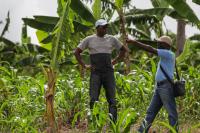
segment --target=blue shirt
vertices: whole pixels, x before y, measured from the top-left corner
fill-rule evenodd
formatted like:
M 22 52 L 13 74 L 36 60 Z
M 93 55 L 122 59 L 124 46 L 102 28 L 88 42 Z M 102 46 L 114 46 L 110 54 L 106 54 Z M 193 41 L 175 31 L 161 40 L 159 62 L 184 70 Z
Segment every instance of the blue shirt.
M 163 49 L 157 49 L 158 55 L 160 58 L 159 62 L 158 63 L 156 75 L 156 79 L 155 79 L 157 82 L 168 79 L 166 77 L 162 71 L 160 67 L 160 63 L 161 64 L 165 71 L 172 80 L 173 78 L 174 72 L 175 60 L 175 56 L 173 52 L 169 50 Z

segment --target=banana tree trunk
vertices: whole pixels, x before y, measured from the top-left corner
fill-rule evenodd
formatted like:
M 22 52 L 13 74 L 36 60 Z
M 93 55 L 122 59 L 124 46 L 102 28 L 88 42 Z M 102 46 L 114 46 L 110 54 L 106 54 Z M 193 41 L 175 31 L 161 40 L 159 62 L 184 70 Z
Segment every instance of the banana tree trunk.
M 55 90 L 56 76 L 56 72 L 50 68 L 46 69 L 46 72 L 48 80 L 48 87 L 45 95 L 46 101 L 46 109 L 47 121 L 48 127 L 47 132 L 50 133 L 55 133 L 56 131 L 54 112 L 54 96 Z
M 117 10 L 120 20 L 120 31 L 122 35 L 122 41 L 124 46 L 128 49 L 128 44 L 126 42 L 127 33 L 126 32 L 125 25 L 126 21 L 124 16 L 123 9 L 119 9 Z M 128 74 L 130 71 L 130 65 L 129 54 L 127 51 L 125 55 L 124 61 L 126 65 L 125 72 L 125 74 Z
M 81 65 L 79 65 L 80 75 L 81 78 L 84 78 L 85 70 Z
M 178 20 L 177 23 L 177 43 L 176 50 L 177 48 L 176 53 L 177 58 L 182 52 L 183 51 L 186 38 L 185 35 L 185 30 L 186 22 L 183 20 Z

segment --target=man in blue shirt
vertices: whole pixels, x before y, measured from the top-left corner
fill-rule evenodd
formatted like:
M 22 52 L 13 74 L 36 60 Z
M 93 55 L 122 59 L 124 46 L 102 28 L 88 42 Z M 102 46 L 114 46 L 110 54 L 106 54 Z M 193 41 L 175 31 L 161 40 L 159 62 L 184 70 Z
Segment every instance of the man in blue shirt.
M 176 105 L 173 88 L 171 83 L 169 82 L 164 74 L 161 69 L 160 66 L 162 66 L 165 71 L 173 81 L 173 77 L 175 62 L 175 57 L 174 53 L 170 50 L 172 43 L 172 39 L 168 36 L 162 36 L 157 40 L 158 42 L 158 49 L 156 49 L 150 46 L 131 39 L 127 39 L 127 43 L 129 43 L 139 47 L 146 51 L 154 54 L 160 57 L 160 61 L 158 63 L 155 81 L 156 81 L 156 85 L 154 94 L 149 107 L 146 113 L 146 116 L 140 127 L 138 131 L 141 133 L 146 132 L 144 133 L 148 133 L 149 128 L 150 128 L 152 123 L 162 106 L 167 110 L 168 114 L 169 123 L 178 133 L 178 114 L 176 109 Z

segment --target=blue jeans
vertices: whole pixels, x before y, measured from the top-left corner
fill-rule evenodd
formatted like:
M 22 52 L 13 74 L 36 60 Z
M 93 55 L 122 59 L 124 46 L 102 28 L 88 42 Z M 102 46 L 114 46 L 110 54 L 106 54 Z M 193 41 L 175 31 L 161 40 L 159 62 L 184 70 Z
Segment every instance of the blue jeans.
M 145 130 L 145 133 L 148 133 L 149 128 L 150 128 L 152 123 L 162 106 L 166 109 L 168 114 L 169 123 L 178 133 L 178 116 L 176 108 L 176 104 L 173 89 L 171 83 L 170 83 L 166 80 L 163 84 L 159 85 L 157 83 L 154 94 L 151 101 L 150 105 L 147 111 L 145 119 L 142 123 L 138 131 L 141 133 L 143 133 Z

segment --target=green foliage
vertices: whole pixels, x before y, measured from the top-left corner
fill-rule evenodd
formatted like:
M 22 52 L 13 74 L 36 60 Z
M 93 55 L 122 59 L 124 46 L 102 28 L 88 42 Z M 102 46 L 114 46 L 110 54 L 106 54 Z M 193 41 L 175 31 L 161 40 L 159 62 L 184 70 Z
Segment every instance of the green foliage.
M 109 125 L 110 122 L 108 112 L 105 96 L 103 92 L 101 92 L 99 102 L 96 103 L 92 114 L 90 114 L 89 105 L 89 83 L 88 74 L 86 74 L 86 78 L 81 79 L 78 71 L 74 69 L 74 67 L 67 66 L 59 71 L 61 71 L 58 77 L 56 86 L 57 86 L 55 98 L 55 114 L 56 119 L 61 118 L 61 123 L 65 124 L 67 123 L 73 127 L 76 128 L 78 124 L 91 119 L 88 126 L 88 132 L 112 131 L 113 132 L 129 132 L 131 130 L 130 126 L 135 124 L 144 116 L 153 92 L 154 78 L 152 75 L 156 70 L 156 62 L 153 60 L 149 61 L 145 54 L 140 60 L 141 63 L 134 65 L 130 74 L 125 76 L 117 72 L 115 73 L 117 90 L 118 112 L 118 123 Z M 5 67 L 0 67 L 0 73 L 2 76 L 0 82 L 1 87 L 0 104 L 0 113 L 1 131 L 6 132 L 23 132 L 27 130 L 32 132 L 45 130 L 45 122 L 44 111 L 45 113 L 44 93 L 46 81 L 42 73 L 39 73 L 33 77 L 24 75 L 32 69 L 29 68 L 25 73 L 13 68 Z M 200 78 L 199 73 L 199 67 L 190 66 L 189 68 L 181 72 L 182 77 L 187 81 L 186 90 L 186 97 L 177 100 L 178 109 L 182 107 L 182 111 L 179 115 L 180 125 L 186 121 L 198 121 L 199 112 L 199 96 L 200 92 L 198 88 L 200 86 L 199 82 Z M 161 125 L 169 129 L 167 122 L 167 116 L 164 120 L 160 114 L 157 118 Z M 190 127 L 192 132 L 193 128 L 198 128 L 198 125 L 194 124 Z M 178 67 L 182 68 L 181 63 Z M 162 110 L 161 114 L 165 113 Z
M 4 83 L 4 85 L 1 89 L 0 104 L 0 126 L 1 124 L 0 128 L 2 132 L 26 132 L 31 131 L 29 132 L 34 132 L 38 131 L 40 127 L 44 124 L 43 119 L 44 105 L 44 101 L 43 97 L 44 93 L 43 86 L 44 83 L 41 75 L 37 75 L 37 79 L 41 79 L 39 80 L 35 80 L 35 78 L 30 77 L 26 76 L 22 76 L 18 75 L 18 70 L 13 68 L 8 69 L 4 67 L 1 67 L 0 72 L 2 76 L 1 79 Z
M 46 40 L 49 36 L 49 34 L 48 33 L 43 31 L 37 30 L 36 33 L 38 40 L 40 43 L 41 47 L 48 49 L 46 50 L 51 50 L 52 48 L 52 41 L 51 43 L 52 39 L 51 37 L 50 39 L 47 44 L 45 41 L 45 44 L 41 42 L 44 42 L 44 37 Z
M 54 69 L 55 69 L 57 65 L 56 65 L 59 60 L 60 60 L 61 52 L 61 47 L 65 42 L 69 43 L 70 39 L 70 34 L 74 32 L 72 20 L 70 20 L 68 19 L 69 15 L 69 9 L 70 1 L 67 1 L 63 10 L 62 16 L 58 22 L 58 23 L 54 32 L 55 32 L 55 36 L 52 43 L 52 47 L 53 49 L 51 53 L 52 59 L 52 60 L 51 64 Z
M 189 37 L 190 40 L 199 41 L 200 41 L 200 34 L 194 34 L 193 36 Z
M 162 20 L 164 16 L 168 15 L 174 11 L 173 9 L 164 7 L 155 7 L 157 8 L 145 9 L 135 9 L 129 10 L 131 11 L 127 13 L 130 14 L 141 14 L 152 15 L 156 15 L 156 18 L 157 16 L 159 20 Z
M 191 22 L 195 23 L 198 27 L 200 27 L 199 22 L 200 22 L 198 18 L 190 7 L 186 2 L 185 0 L 166 0 L 180 15 L 187 19 Z
M 80 0 L 72 0 L 70 6 L 71 9 L 75 12 L 82 18 L 87 21 L 91 23 L 95 23 L 95 19 L 94 16 L 86 5 Z
M 164 8 L 169 6 L 169 5 L 166 1 L 160 0 L 151 0 L 152 5 L 155 7 L 164 7 Z
M 28 25 L 33 28 L 48 32 L 50 32 L 54 29 L 55 25 L 53 24 L 48 24 L 47 22 L 43 23 L 45 22 L 41 22 L 37 20 L 29 18 L 22 18 L 25 24 Z
M 118 9 L 121 9 L 123 5 L 124 0 L 115 0 L 115 4 Z
M 93 13 L 94 16 L 96 20 L 100 19 L 101 17 L 101 12 L 102 12 L 101 8 L 102 10 L 101 5 L 101 0 L 95 0 L 95 1 L 92 7 Z
M 123 75 L 123 62 L 115 66 L 116 89 L 117 91 L 116 98 L 118 102 L 118 120 L 115 125 L 109 118 L 108 107 L 103 88 L 98 102 L 96 102 L 93 110 L 89 110 L 89 73 L 85 72 L 85 77 L 81 78 L 78 70 L 76 69 L 74 56 L 72 56 L 72 50 L 79 41 L 87 35 L 93 33 L 93 24 L 97 18 L 104 16 L 111 18 L 114 12 L 110 7 L 116 8 L 110 0 L 102 0 L 102 9 L 106 8 L 104 12 L 100 15 L 100 10 L 94 11 L 97 15 L 92 14 L 83 2 L 79 0 L 66 0 L 58 0 L 58 11 L 59 17 L 45 16 L 34 16 L 34 19 L 27 18 L 23 18 L 25 25 L 38 29 L 37 34 L 38 39 L 43 47 L 33 45 L 27 40 L 28 36 L 24 26 L 22 44 L 19 45 L 3 37 L 0 37 L 0 50 L 1 54 L 0 71 L 0 94 L 0 128 L 1 132 L 45 132 L 46 128 L 45 101 L 44 93 L 47 86 L 47 82 L 42 72 L 44 64 L 50 65 L 50 49 L 53 57 L 52 64 L 53 67 L 57 67 L 59 71 L 56 84 L 55 103 L 55 117 L 57 122 L 57 126 L 63 128 L 71 127 L 74 129 L 80 128 L 82 123 L 86 125 L 83 132 L 134 132 L 131 127 L 138 124 L 145 114 L 153 93 L 155 75 L 157 61 L 150 55 L 139 51 L 135 52 L 137 48 L 132 48 L 132 57 L 131 72 L 127 75 Z M 184 51 L 178 58 L 178 66 L 181 73 L 181 77 L 186 80 L 186 96 L 177 100 L 177 107 L 179 111 L 179 117 L 180 125 L 186 122 L 191 122 L 186 132 L 191 132 L 199 127 L 200 106 L 199 105 L 200 97 L 199 84 L 200 78 L 199 74 L 200 72 L 200 54 L 199 50 L 200 48 L 198 34 L 187 40 Z M 166 2 L 162 2 L 159 6 L 165 8 L 159 8 L 143 10 L 135 9 L 135 14 L 130 16 L 126 13 L 127 23 L 128 27 L 133 24 L 135 28 L 130 27 L 130 32 L 137 37 L 141 39 L 149 39 L 147 40 L 139 40 L 154 46 L 154 42 L 150 40 L 152 30 L 157 27 L 165 15 L 178 16 L 179 12 L 183 10 L 181 6 L 175 10 L 167 8 Z M 164 128 L 174 130 L 167 123 L 167 119 L 166 112 L 162 110 L 156 119 L 157 121 L 153 126 L 157 125 L 163 125 L 159 127 L 160 132 Z M 118 18 L 109 25 L 114 34 L 118 34 L 119 30 L 119 20 Z M 129 0 L 115 1 L 119 7 L 128 6 Z M 192 22 L 196 21 L 189 10 L 184 17 L 189 17 Z M 100 1 L 96 0 L 93 7 L 98 7 Z M 88 61 L 88 53 L 82 57 Z M 182 5 L 186 8 L 188 6 Z M 161 0 L 155 0 L 158 2 Z
M 57 14 L 60 16 L 62 16 L 62 12 L 65 4 L 65 0 L 57 0 L 58 5 L 57 10 Z
M 200 62 L 200 43 L 198 42 L 192 42 L 191 40 L 187 40 L 183 51 L 181 55 L 178 58 L 177 56 L 177 60 L 178 64 L 181 64 L 185 66 L 198 66 Z
M 138 117 L 136 113 L 133 108 L 129 108 L 127 109 L 126 109 L 119 114 L 119 116 L 118 120 L 116 124 L 111 121 L 112 123 L 112 132 L 115 133 L 126 132 L 124 133 L 129 132 L 130 132 L 130 126 L 135 123 Z

